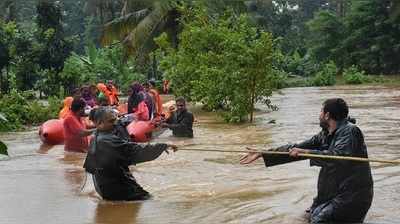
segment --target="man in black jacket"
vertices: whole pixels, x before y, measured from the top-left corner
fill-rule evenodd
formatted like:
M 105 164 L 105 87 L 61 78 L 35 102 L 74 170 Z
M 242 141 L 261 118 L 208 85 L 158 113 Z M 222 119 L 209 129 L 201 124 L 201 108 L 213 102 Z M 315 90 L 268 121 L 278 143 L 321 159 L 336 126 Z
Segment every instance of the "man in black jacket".
M 109 108 L 98 108 L 91 117 L 96 125 L 97 130 L 94 137 L 91 142 L 89 150 L 84 165 L 85 170 L 93 175 L 93 179 L 96 191 L 106 200 L 124 200 L 128 201 L 133 200 L 142 200 L 150 198 L 150 194 L 141 187 L 136 181 L 129 169 L 129 165 L 133 165 L 139 163 L 154 160 L 170 147 L 176 152 L 177 148 L 175 145 L 160 144 L 141 146 L 127 140 L 114 126 L 116 123 L 116 116 Z
M 336 222 L 359 223 L 363 221 L 371 205 L 373 197 L 373 182 L 369 163 L 340 160 L 332 160 L 310 159 L 310 165 L 321 167 L 318 180 L 318 192 L 308 212 L 312 224 L 319 223 Z M 277 149 L 279 151 L 288 151 L 291 157 L 283 155 L 270 155 L 251 152 L 241 158 L 241 164 L 249 164 L 262 156 L 267 167 L 305 159 L 297 156 L 301 153 L 325 155 L 344 156 L 351 156 L 368 158 L 367 149 L 362 132 L 356 125 L 348 122 L 348 107 L 345 101 L 340 98 L 327 99 L 323 104 L 319 118 L 322 131 L 310 139 L 298 144 L 282 146 Z
M 193 128 L 192 130 L 194 119 L 193 114 L 187 110 L 186 106 L 186 102 L 184 98 L 179 96 L 176 100 L 176 102 L 177 110 L 171 114 L 171 115 L 166 121 L 166 122 L 161 124 L 162 127 L 164 127 L 168 128 L 172 130 L 174 136 L 179 137 L 186 137 L 193 138 Z

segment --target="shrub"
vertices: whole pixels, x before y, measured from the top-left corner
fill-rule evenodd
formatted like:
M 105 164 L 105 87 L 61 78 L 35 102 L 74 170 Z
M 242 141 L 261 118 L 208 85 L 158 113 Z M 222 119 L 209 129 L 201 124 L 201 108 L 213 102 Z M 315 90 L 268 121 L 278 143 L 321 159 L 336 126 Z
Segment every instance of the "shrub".
M 288 55 L 284 56 L 283 64 L 282 65 L 282 69 L 286 72 L 292 75 L 302 76 L 305 77 L 314 75 L 318 71 L 319 67 L 319 64 L 312 60 L 312 59 L 307 53 L 306 55 L 302 57 L 298 52 L 299 51 L 295 51 L 292 55 Z
M 13 90 L 9 94 L 5 95 L 0 95 L 0 112 L 6 119 L 0 119 L 0 131 L 12 131 L 19 130 L 23 129 L 24 125 L 37 125 L 51 118 L 57 117 L 57 114 L 60 109 L 61 103 L 60 99 L 54 98 L 49 98 L 48 104 L 46 104 L 37 100 L 27 100 L 27 96 L 32 95 L 32 92 L 26 93 Z
M 66 86 L 70 86 L 69 92 L 73 89 L 83 84 L 90 83 L 104 82 L 106 80 L 112 79 L 119 87 L 119 89 L 124 90 L 134 81 L 144 81 L 145 76 L 137 72 L 134 61 L 130 60 L 126 62 L 123 59 L 123 54 L 120 46 L 116 46 L 108 48 L 97 49 L 94 45 L 89 45 L 86 49 L 86 55 L 82 56 L 74 53 L 66 60 L 64 68 L 61 74 L 64 80 L 69 81 Z
M 324 65 L 322 71 L 319 71 L 311 80 L 311 84 L 314 86 L 330 86 L 335 84 L 336 82 L 336 76 L 337 70 L 336 65 L 332 62 L 330 62 Z
M 368 77 L 366 76 L 364 71 L 360 71 L 356 66 L 352 65 L 352 66 L 344 70 L 343 75 L 344 80 L 346 84 L 360 84 L 365 83 L 370 81 Z

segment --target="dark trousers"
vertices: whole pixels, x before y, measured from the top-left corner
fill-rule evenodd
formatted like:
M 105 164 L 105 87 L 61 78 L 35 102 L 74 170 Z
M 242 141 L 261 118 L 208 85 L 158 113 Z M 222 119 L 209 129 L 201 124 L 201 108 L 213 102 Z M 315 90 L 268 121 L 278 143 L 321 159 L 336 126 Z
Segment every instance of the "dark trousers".
M 345 204 L 338 202 L 334 200 L 329 201 L 318 206 L 310 210 L 309 219 L 310 224 L 330 223 L 361 223 L 363 222 L 368 211 L 370 207 L 371 203 L 351 203 Z
M 111 184 L 100 185 L 96 179 L 95 175 L 93 175 L 93 180 L 96 192 L 105 200 L 116 201 L 127 201 L 146 200 L 151 198 L 151 195 L 140 186 L 139 184 L 135 183 L 127 185 Z

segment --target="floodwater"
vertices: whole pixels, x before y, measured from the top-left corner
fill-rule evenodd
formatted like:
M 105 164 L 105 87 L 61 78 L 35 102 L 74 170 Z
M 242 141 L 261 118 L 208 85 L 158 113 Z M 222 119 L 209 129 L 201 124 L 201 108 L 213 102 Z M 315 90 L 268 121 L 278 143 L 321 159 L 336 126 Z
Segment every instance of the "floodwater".
M 239 165 L 240 153 L 180 151 L 174 154 L 163 155 L 157 160 L 133 167 L 132 171 L 140 184 L 155 196 L 151 200 L 140 202 L 126 202 L 120 203 L 103 201 L 97 196 L 89 176 L 84 186 L 85 174 L 82 168 L 84 154 L 64 154 L 62 146 L 57 146 L 46 154 L 36 154 L 40 144 L 36 129 L 29 132 L 2 134 L 1 138 L 9 146 L 10 160 L 0 162 L 0 223 L 58 223 L 62 224 L 89 223 L 97 224 L 114 223 L 124 224 L 143 223 L 307 223 L 303 215 L 305 209 L 309 206 L 316 191 L 318 168 L 310 168 L 307 160 L 266 169 L 261 160 L 247 166 Z M 322 100 L 332 97 L 342 97 L 351 105 L 350 112 L 365 134 L 370 158 L 400 159 L 400 88 L 369 86 L 358 87 L 348 86 L 325 88 L 296 88 L 286 89 L 272 97 L 273 103 L 279 107 L 280 111 L 270 112 L 258 111 L 255 124 L 237 125 L 229 125 L 219 121 L 213 114 L 201 112 L 196 108 L 192 108 L 196 116 L 195 138 L 190 140 L 179 140 L 172 137 L 168 130 L 152 142 L 172 142 L 178 144 L 186 144 L 198 149 L 243 150 L 247 145 L 259 148 L 267 148 L 298 141 L 309 137 L 319 131 L 318 118 Z M 379 164 L 374 163 L 372 167 L 375 184 L 375 197 L 366 219 L 366 223 L 400 223 L 400 166 Z

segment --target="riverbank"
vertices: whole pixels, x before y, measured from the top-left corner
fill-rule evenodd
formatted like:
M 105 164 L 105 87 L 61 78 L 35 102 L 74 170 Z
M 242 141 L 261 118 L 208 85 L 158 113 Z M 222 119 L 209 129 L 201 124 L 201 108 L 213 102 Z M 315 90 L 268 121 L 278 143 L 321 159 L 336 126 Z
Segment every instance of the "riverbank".
M 352 84 L 354 85 L 378 85 L 391 86 L 395 87 L 396 86 L 400 86 L 400 75 L 369 75 L 371 76 L 366 76 L 367 80 L 360 84 Z M 286 88 L 301 87 L 310 87 L 314 86 L 311 83 L 311 77 L 291 76 L 286 80 L 285 81 L 283 86 Z M 351 85 L 351 84 L 347 84 L 345 80 L 342 75 L 335 76 L 336 82 L 333 86 L 336 86 Z

